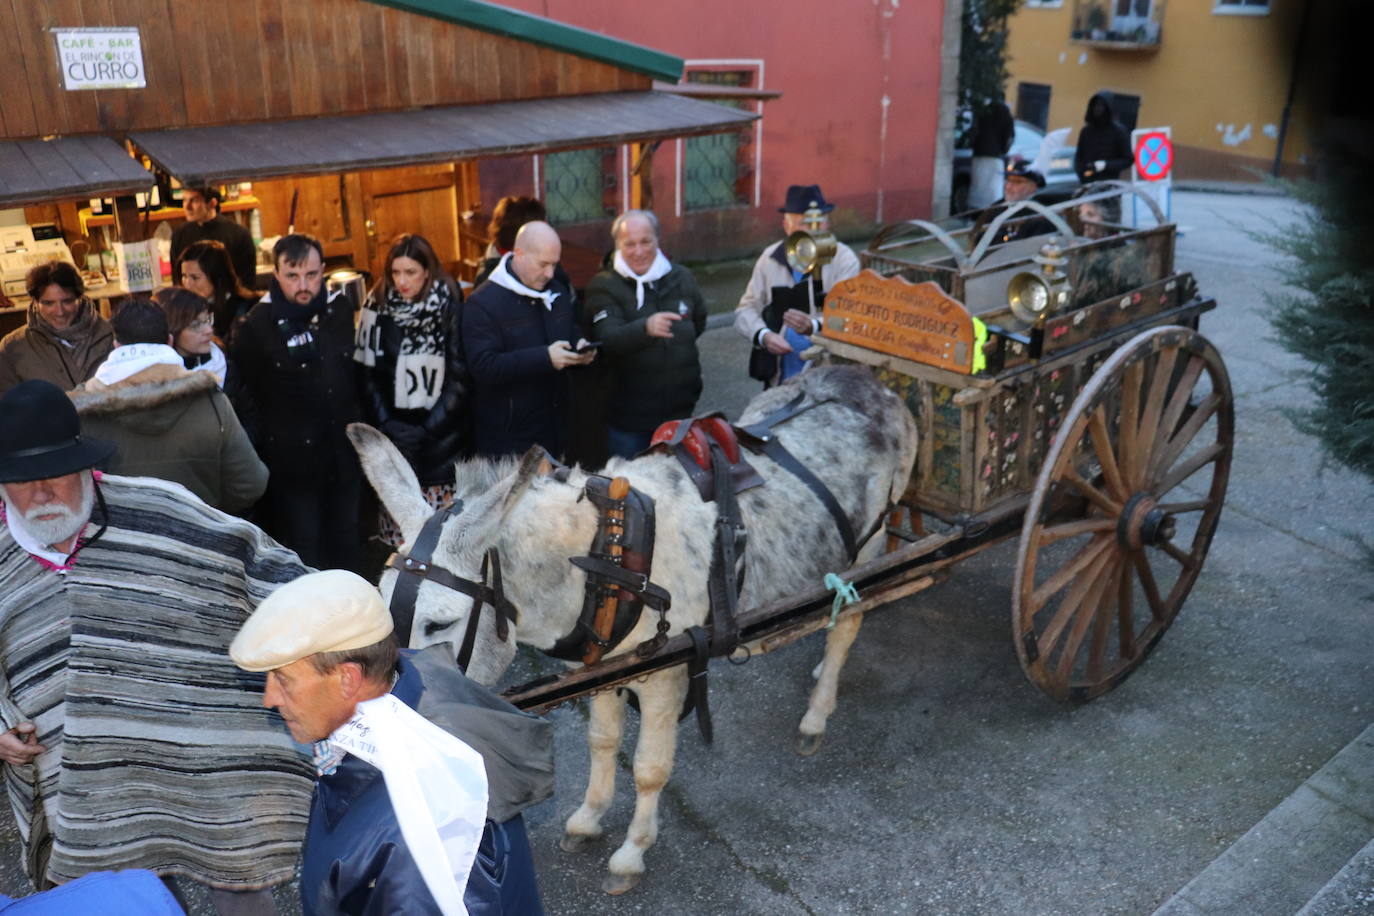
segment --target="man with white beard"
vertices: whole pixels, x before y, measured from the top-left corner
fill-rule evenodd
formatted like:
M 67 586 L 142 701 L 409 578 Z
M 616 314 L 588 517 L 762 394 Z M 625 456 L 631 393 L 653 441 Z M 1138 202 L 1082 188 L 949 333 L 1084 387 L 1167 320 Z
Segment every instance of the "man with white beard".
M 31 379 L 0 396 L 0 730 L 0 759 L 9 767 L 3 779 L 23 843 L 28 874 L 39 890 L 97 871 L 144 867 L 165 876 L 182 875 L 209 886 L 220 913 L 276 913 L 269 886 L 292 878 L 311 791 L 311 770 L 272 715 L 258 705 L 263 682 L 240 673 L 227 656 L 227 646 L 254 608 L 273 588 L 306 572 L 300 560 L 248 523 L 210 508 L 181 486 L 152 478 L 122 478 L 93 471 L 115 446 L 82 436 L 76 409 L 59 387 Z

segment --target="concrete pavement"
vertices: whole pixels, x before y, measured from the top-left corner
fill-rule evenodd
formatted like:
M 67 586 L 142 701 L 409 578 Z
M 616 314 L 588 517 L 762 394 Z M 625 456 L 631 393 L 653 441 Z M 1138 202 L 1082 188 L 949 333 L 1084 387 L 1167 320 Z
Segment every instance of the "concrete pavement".
M 1059 706 L 1026 682 L 1010 642 L 1009 593 L 1015 546 L 1007 544 L 956 568 L 950 582 L 870 616 L 855 645 L 824 747 L 816 758 L 798 759 L 789 748 L 821 644 L 812 639 L 740 667 L 712 668 L 716 746 L 704 747 L 689 724 L 681 727 L 677 768 L 663 800 L 659 842 L 647 854 L 649 873 L 640 887 L 620 899 L 600 894 L 605 859 L 623 836 L 633 797 L 626 746 L 618 800 L 605 821 L 610 835 L 599 849 L 574 857 L 557 850 L 562 820 L 578 804 L 586 773 L 584 714 L 577 706 L 552 713 L 558 728 L 558 799 L 530 815 L 545 898 L 552 913 L 714 913 L 1148 914 L 1194 878 L 1369 726 L 1374 695 L 1374 575 L 1363 560 L 1374 494 L 1368 481 L 1324 464 L 1314 442 L 1294 430 L 1282 411 L 1308 402 L 1297 361 L 1270 341 L 1261 292 L 1274 287 L 1273 256 L 1244 233 L 1293 216 L 1295 203 L 1280 197 L 1177 193 L 1174 216 L 1186 229 L 1177 258 L 1220 303 L 1201 328 L 1224 352 L 1236 394 L 1237 445 L 1227 505 L 1206 567 L 1184 610 L 1153 656 L 1120 689 L 1084 707 Z M 701 407 L 735 413 L 758 386 L 743 378 L 746 344 L 725 327 L 702 338 L 709 383 Z M 1286 902 L 1261 903 L 1210 912 L 1292 913 Z M 1259 862 L 1273 880 L 1285 881 L 1279 863 Z

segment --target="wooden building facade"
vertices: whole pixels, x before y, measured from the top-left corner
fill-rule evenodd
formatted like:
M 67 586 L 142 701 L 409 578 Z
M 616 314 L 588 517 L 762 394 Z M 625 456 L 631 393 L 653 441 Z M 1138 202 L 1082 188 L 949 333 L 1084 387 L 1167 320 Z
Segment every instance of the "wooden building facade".
M 497 156 L 629 144 L 735 129 L 757 116 L 653 89 L 654 80 L 676 83 L 683 63 L 668 54 L 476 0 L 101 0 L 48 0 L 0 5 L 0 207 L 23 207 L 27 222 L 56 222 L 70 243 L 85 237 L 97 249 L 111 237 L 137 241 L 180 214 L 170 206 L 137 212 L 130 197 L 118 196 L 112 231 L 92 232 L 102 220 L 83 210 L 89 200 L 153 186 L 245 185 L 238 210 L 256 210 L 263 237 L 295 229 L 319 236 L 331 261 L 376 270 L 393 236 L 418 231 L 460 272 L 481 255 L 480 226 L 494 201 L 481 200 L 480 161 Z M 80 65 L 82 30 L 137 29 L 141 87 L 72 89 L 65 68 Z M 94 161 L 120 174 L 120 181 L 99 172 Z

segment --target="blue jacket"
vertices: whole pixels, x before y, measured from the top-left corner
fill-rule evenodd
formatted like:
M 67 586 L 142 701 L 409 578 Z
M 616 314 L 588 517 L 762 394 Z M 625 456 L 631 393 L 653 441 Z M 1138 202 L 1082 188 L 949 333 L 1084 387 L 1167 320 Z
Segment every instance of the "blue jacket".
M 540 444 L 556 456 L 561 456 L 565 448 L 569 401 L 567 372 L 554 370 L 547 351 L 550 344 L 560 339 L 575 344 L 579 336 L 570 292 L 555 277 L 547 289 L 561 293 L 548 310 L 542 300 L 523 296 L 489 281 L 477 289 L 464 304 L 462 315 L 463 352 L 475 386 L 473 405 L 474 436 L 477 453 L 489 456 L 524 453 L 532 444 Z
M 318 778 L 313 798 L 301 869 L 301 896 L 304 913 L 316 916 L 401 916 L 437 916 L 440 912 L 405 844 L 380 770 L 349 754 L 332 774 Z M 463 898 L 471 916 L 542 916 L 543 911 L 522 816 L 517 815 L 499 824 L 488 820 Z M 416 709 L 426 688 L 415 665 L 403 655 L 393 695 Z

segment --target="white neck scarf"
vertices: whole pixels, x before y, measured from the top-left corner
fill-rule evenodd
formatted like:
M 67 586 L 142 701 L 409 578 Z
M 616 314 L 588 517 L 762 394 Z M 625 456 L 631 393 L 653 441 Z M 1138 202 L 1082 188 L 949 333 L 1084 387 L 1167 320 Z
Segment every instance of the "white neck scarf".
M 654 260 L 647 271 L 642 275 L 634 273 L 624 259 L 621 253 L 617 249 L 613 261 L 613 269 L 620 275 L 636 282 L 636 310 L 643 307 L 645 285 L 656 281 L 669 273 L 673 267 L 660 250 L 656 251 Z
M 489 275 L 489 280 L 504 288 L 523 296 L 542 300 L 547 310 L 551 311 L 555 300 L 560 294 L 551 290 L 537 291 L 527 286 L 518 279 L 508 268 L 512 255 L 507 253 Z
M 381 771 L 403 838 L 430 893 L 445 916 L 467 916 L 463 894 L 485 826 L 488 797 L 487 780 L 482 756 L 467 744 L 432 723 L 390 693 L 358 704 L 354 716 L 329 737 L 330 744 L 353 754 Z
M 183 359 L 172 346 L 164 344 L 132 344 L 115 348 L 101 365 L 97 369 L 94 375 L 95 379 L 105 385 L 112 385 L 155 365 L 165 364 L 183 366 Z

